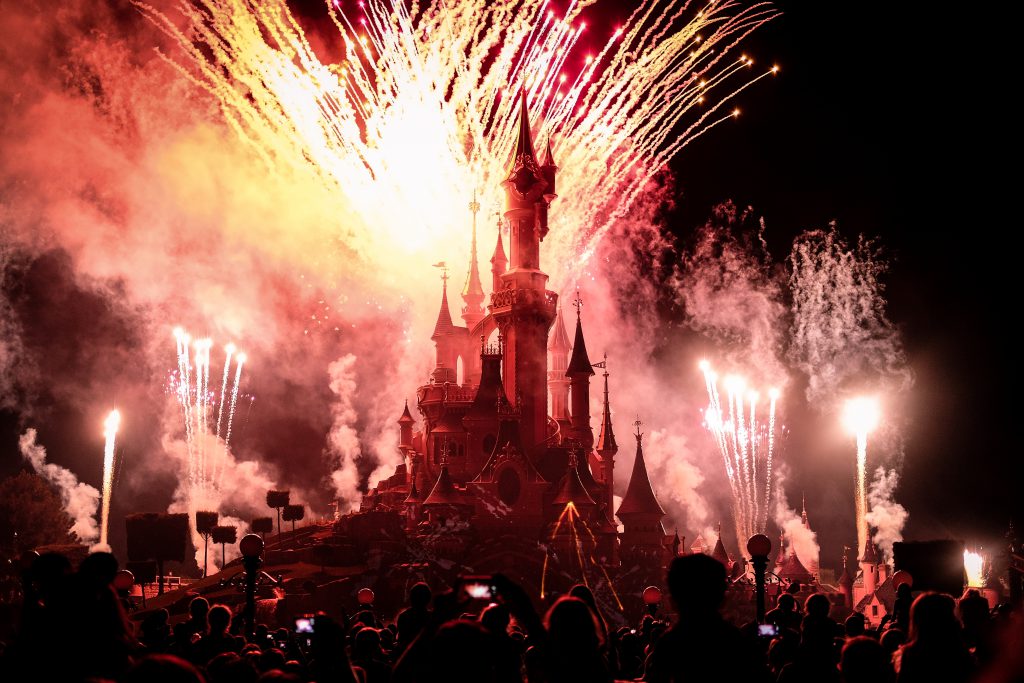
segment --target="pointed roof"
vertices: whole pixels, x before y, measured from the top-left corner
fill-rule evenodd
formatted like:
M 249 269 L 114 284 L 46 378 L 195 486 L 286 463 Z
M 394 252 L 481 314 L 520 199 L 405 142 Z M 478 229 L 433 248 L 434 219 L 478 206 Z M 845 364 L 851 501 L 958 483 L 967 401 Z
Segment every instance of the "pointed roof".
M 565 475 L 562 479 L 552 504 L 558 506 L 564 506 L 571 502 L 578 508 L 596 506 L 595 502 L 580 479 L 580 477 L 574 457 L 570 462 Z
M 480 309 L 485 297 L 479 273 L 477 257 L 476 214 L 480 206 L 476 199 L 475 191 L 470 207 L 473 214 L 471 238 L 471 252 L 469 268 L 465 285 L 462 292 L 462 298 L 470 309 Z
M 541 167 L 555 167 L 556 165 L 553 158 L 551 143 L 551 137 L 549 133 L 546 142 L 546 147 L 543 158 L 541 162 Z
M 574 344 L 573 342 L 572 353 L 565 375 L 570 376 L 574 374 L 584 374 L 593 376 L 595 373 L 589 359 L 586 348 L 581 323 L 580 313 L 578 307 Z
M 459 505 L 464 506 L 469 504 L 463 493 L 456 488 L 448 471 L 447 464 L 442 465 L 440 473 L 436 482 L 430 493 L 423 502 L 423 506 L 446 505 Z
M 814 580 L 814 576 L 800 561 L 794 550 L 791 549 L 784 563 L 775 573 L 782 578 L 792 581 L 797 581 L 801 583 L 812 583 Z
M 706 544 L 704 539 L 701 533 L 698 534 L 694 542 L 690 547 L 691 552 L 695 554 L 702 554 L 706 552 Z
M 810 527 L 807 514 L 806 507 L 806 499 L 805 494 L 802 494 L 802 518 L 803 526 L 810 531 Z
M 571 348 L 568 336 L 564 324 L 561 306 L 559 306 L 556 312 L 556 316 L 548 346 L 548 350 L 553 353 L 561 352 L 566 354 Z
M 731 560 L 724 546 L 721 535 L 720 533 L 719 536 L 711 555 L 715 559 L 722 563 L 726 568 L 730 568 Z
M 499 222 L 499 228 L 497 234 L 497 242 L 492 256 L 490 260 L 492 264 L 492 270 L 497 269 L 498 264 L 502 264 L 501 273 L 505 270 L 504 266 L 508 261 L 503 248 L 503 242 Z
M 778 552 L 775 563 L 776 569 L 780 568 L 784 565 L 786 557 L 785 547 L 784 542 L 785 537 L 783 532 L 780 531 Z
M 664 516 L 664 511 L 658 502 L 651 486 L 642 451 L 642 435 L 638 430 L 636 434 L 637 444 L 636 455 L 631 476 L 626 493 L 616 513 L 620 518 L 624 515 L 639 514 Z
M 604 382 L 603 415 L 598 438 L 595 450 L 601 453 L 613 453 L 617 452 L 617 445 L 614 434 L 611 420 L 609 394 L 608 381 L 609 374 L 607 371 L 607 357 L 606 355 L 604 363 L 605 367 L 603 374 Z
M 532 139 L 525 86 L 520 88 L 520 100 L 519 127 L 515 149 L 513 155 L 513 164 L 524 155 L 536 160 Z
M 399 424 L 405 424 L 414 423 L 415 421 L 410 412 L 407 399 L 406 401 L 404 409 L 402 414 L 398 421 Z
M 848 589 L 852 588 L 854 580 L 849 572 L 848 563 L 848 547 L 844 547 L 844 550 L 842 560 L 842 566 L 843 570 L 838 582 L 840 587 Z
M 407 505 L 411 504 L 422 503 L 423 499 L 417 488 L 416 484 L 415 477 L 411 477 L 410 491 L 404 502 Z
M 870 536 L 866 540 L 863 554 L 859 561 L 861 563 L 868 563 L 872 565 L 878 564 L 878 557 L 874 543 Z
M 454 327 L 450 313 L 447 297 L 447 274 L 443 278 L 443 288 L 441 305 L 433 334 L 431 339 L 436 339 L 440 337 L 452 334 L 454 330 Z

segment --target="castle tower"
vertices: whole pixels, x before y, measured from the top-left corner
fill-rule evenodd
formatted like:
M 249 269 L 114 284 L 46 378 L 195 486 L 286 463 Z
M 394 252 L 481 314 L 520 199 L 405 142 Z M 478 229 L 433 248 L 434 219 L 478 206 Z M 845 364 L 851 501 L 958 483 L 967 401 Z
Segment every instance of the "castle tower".
M 878 563 L 877 553 L 873 542 L 870 535 L 866 540 L 863 554 L 859 561 L 862 572 L 864 595 L 870 595 L 874 593 L 877 587 L 878 583 L 877 567 Z
M 408 402 L 406 399 L 404 410 L 398 421 L 400 428 L 400 440 L 399 444 L 400 448 L 406 451 L 412 448 L 412 428 L 415 421 L 410 412 L 408 406 Z
M 839 586 L 844 599 L 844 603 L 846 607 L 852 609 L 853 605 L 853 579 L 849 573 L 848 560 L 849 547 L 844 547 L 842 559 L 842 573 L 838 581 Z
M 577 292 L 574 304 L 577 310 L 577 320 L 572 353 L 566 372 L 570 380 L 571 392 L 571 408 L 572 436 L 582 444 L 585 450 L 589 452 L 593 448 L 594 442 L 593 432 L 590 423 L 590 377 L 595 374 L 587 353 L 581 322 L 582 300 Z
M 492 265 L 492 294 L 503 289 L 502 276 L 506 271 L 508 261 L 504 251 L 502 237 L 502 222 L 499 214 L 497 225 L 497 239 L 495 248 L 490 261 Z
M 561 307 L 558 307 L 556 317 L 548 345 L 549 359 L 548 384 L 550 396 L 550 416 L 559 423 L 563 438 L 567 436 L 571 425 L 569 410 L 569 389 L 570 383 L 566 375 L 568 364 L 568 358 L 571 347 L 564 325 Z
M 547 203 L 544 194 L 548 186 L 534 152 L 524 89 L 520 95 L 519 130 L 508 176 L 504 182 L 506 205 L 504 215 L 509 227 L 509 270 L 501 275 L 502 289 L 492 293 L 491 312 L 505 340 L 504 359 L 504 385 L 520 411 L 520 435 L 526 451 L 532 457 L 547 438 L 547 334 L 555 315 L 557 295 L 546 289 L 547 275 L 540 270 L 540 243 L 546 233 L 546 217 Z
M 442 384 L 446 382 L 454 383 L 456 379 L 457 347 L 455 336 L 455 329 L 451 317 L 447 297 L 447 270 L 442 274 L 443 287 L 441 304 L 434 331 L 431 337 L 435 344 L 436 356 L 435 368 L 431 375 L 435 383 Z
M 639 430 L 640 424 L 638 419 L 635 424 L 637 428 L 636 435 L 637 449 L 630 481 L 625 495 L 616 513 L 623 524 L 622 544 L 624 548 L 636 548 L 661 551 L 665 533 L 661 521 L 665 514 L 652 489 L 646 468 L 642 450 L 642 434 Z
M 476 199 L 476 192 L 474 191 L 473 200 L 469 203 L 469 208 L 472 214 L 472 229 L 470 263 L 465 284 L 462 293 L 462 298 L 465 304 L 462 309 L 462 318 L 466 325 L 467 329 L 472 330 L 483 317 L 485 313 L 483 306 L 485 295 L 481 283 L 477 259 L 476 216 L 481 206 Z
M 602 421 L 596 446 L 596 451 L 600 459 L 600 469 L 602 481 L 606 488 L 606 497 L 607 508 L 610 512 L 614 507 L 613 501 L 614 493 L 614 459 L 618 449 L 611 421 L 607 364 L 607 357 L 602 361 L 604 385 Z

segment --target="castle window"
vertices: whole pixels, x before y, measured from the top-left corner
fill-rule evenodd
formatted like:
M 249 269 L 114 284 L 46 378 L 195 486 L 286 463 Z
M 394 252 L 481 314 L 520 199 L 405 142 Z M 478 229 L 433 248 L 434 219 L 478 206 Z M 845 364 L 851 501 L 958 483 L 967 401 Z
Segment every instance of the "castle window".
M 872 616 L 878 617 L 878 605 L 873 603 L 872 608 Z

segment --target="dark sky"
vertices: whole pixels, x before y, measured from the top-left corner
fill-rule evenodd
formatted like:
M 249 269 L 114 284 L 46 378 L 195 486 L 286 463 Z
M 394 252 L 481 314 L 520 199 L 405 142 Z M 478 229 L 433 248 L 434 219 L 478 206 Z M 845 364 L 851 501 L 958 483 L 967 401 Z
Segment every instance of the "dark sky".
M 887 281 L 890 316 L 901 329 L 917 382 L 911 396 L 903 481 L 897 497 L 911 512 L 907 536 L 980 539 L 1001 534 L 1012 514 L 1020 520 L 1021 452 L 1010 436 L 1019 423 L 1009 412 L 1015 407 L 1011 326 L 1020 307 L 1005 303 L 1019 289 L 1013 282 L 1017 251 L 1008 166 L 997 161 L 1016 147 L 1001 100 L 1004 72 L 984 20 L 961 12 L 945 13 L 921 2 L 873 4 L 843 2 L 777 2 L 784 14 L 747 43 L 752 56 L 780 64 L 781 76 L 740 103 L 744 113 L 728 131 L 696 142 L 675 166 L 682 195 L 671 226 L 682 233 L 705 220 L 709 207 L 726 198 L 755 208 L 767 221 L 769 246 L 777 259 L 785 256 L 794 234 L 838 220 L 840 231 L 852 239 L 859 233 L 880 237 L 892 264 Z M 823 539 L 823 565 L 839 552 L 837 543 Z

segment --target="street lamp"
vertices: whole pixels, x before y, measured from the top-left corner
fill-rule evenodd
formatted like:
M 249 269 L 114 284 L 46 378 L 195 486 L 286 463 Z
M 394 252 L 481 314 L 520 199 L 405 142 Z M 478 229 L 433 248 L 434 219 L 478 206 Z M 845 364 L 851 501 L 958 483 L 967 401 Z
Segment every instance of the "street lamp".
M 647 586 L 642 593 L 642 598 L 647 608 L 648 612 L 652 617 L 655 616 L 662 599 L 662 590 L 655 586 Z
M 256 534 L 248 534 L 241 539 L 239 546 L 245 571 L 245 581 L 244 585 L 245 599 L 245 606 L 244 617 L 247 639 L 252 643 L 255 627 L 255 591 L 264 544 L 262 538 Z
M 771 540 L 764 534 L 755 534 L 748 539 L 747 548 L 754 569 L 755 579 L 756 609 L 756 619 L 759 624 L 764 622 L 765 614 L 765 580 L 771 546 Z

